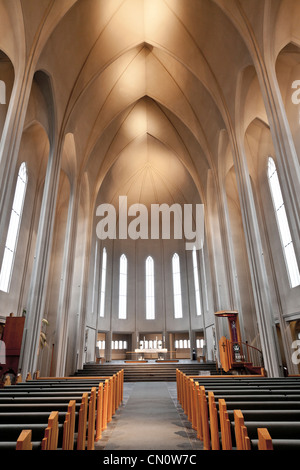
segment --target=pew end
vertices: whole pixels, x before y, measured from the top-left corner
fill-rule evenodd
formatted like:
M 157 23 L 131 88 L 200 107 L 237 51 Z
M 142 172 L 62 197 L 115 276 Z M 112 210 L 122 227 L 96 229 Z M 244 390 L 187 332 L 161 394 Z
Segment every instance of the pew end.
M 273 450 L 273 446 L 272 439 L 267 429 L 268 428 L 258 428 L 257 433 L 258 431 L 258 449 L 261 450 Z
M 30 430 L 23 430 L 17 440 L 16 446 L 16 450 L 32 450 L 32 431 Z

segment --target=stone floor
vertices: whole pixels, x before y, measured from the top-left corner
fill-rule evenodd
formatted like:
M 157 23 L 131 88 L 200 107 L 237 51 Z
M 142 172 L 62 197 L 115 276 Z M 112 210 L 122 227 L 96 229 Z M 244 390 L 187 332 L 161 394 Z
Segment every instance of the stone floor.
M 119 408 L 105 431 L 103 432 L 102 439 L 95 444 L 95 450 L 174 450 L 178 451 L 191 450 L 202 450 L 202 442 L 197 439 L 195 430 L 193 430 L 182 409 L 177 400 L 176 383 L 170 382 L 135 382 L 133 383 L 124 383 L 124 397 L 122 405 Z

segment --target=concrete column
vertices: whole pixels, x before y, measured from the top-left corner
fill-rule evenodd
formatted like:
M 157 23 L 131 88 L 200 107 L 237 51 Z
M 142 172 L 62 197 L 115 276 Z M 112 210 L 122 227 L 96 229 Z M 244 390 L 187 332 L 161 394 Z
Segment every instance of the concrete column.
M 110 362 L 112 358 L 112 331 L 110 331 L 106 333 L 105 348 L 105 354 L 106 362 Z
M 36 243 L 35 255 L 27 304 L 27 311 L 20 360 L 20 370 L 24 378 L 28 372 L 34 373 L 37 365 L 37 357 L 41 325 L 41 321 L 43 317 L 46 297 L 50 260 L 55 214 L 57 193 L 60 173 L 60 154 L 56 146 L 53 143 L 51 146 L 46 177 L 39 224 Z
M 67 356 L 67 345 L 69 318 L 69 307 L 72 284 L 74 265 L 78 215 L 79 193 L 78 185 L 75 184 L 71 192 L 65 241 L 62 275 L 62 284 L 60 290 L 58 305 L 58 310 L 56 324 L 56 344 L 55 351 L 56 373 L 57 376 L 64 376 Z
M 272 312 L 272 307 L 262 245 L 259 227 L 249 174 L 245 152 L 243 145 L 240 137 L 232 136 L 233 155 L 239 194 L 243 222 L 251 277 L 254 301 L 265 366 L 268 375 L 274 377 L 282 375 L 274 318 Z

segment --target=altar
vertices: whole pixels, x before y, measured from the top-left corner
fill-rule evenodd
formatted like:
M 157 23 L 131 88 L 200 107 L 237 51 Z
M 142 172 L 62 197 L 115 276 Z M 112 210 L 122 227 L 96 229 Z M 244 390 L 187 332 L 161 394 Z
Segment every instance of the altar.
M 161 359 L 163 360 L 167 358 L 168 350 L 164 348 L 138 348 L 134 350 L 136 351 L 126 352 L 129 354 L 135 359 L 137 360 L 154 359 Z

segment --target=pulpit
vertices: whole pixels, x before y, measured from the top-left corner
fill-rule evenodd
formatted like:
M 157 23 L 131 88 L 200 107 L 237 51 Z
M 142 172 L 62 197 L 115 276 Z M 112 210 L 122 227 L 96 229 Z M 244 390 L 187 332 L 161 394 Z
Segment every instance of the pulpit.
M 233 369 L 243 369 L 255 374 L 263 374 L 263 367 L 262 352 L 258 349 L 248 344 L 241 341 L 241 337 L 238 313 L 237 311 L 223 310 L 215 313 L 216 317 L 224 317 L 228 319 L 228 324 L 230 339 L 228 339 L 223 335 L 219 341 L 219 352 L 220 360 L 223 370 L 226 372 Z

